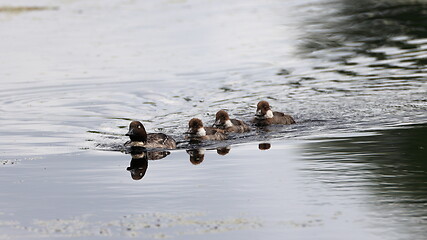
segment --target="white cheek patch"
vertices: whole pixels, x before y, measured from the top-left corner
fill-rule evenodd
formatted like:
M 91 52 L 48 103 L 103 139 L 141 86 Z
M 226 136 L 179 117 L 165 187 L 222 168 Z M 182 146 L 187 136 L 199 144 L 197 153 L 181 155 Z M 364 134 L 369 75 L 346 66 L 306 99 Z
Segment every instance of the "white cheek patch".
M 224 126 L 225 124 L 225 127 L 229 128 L 227 127 L 232 127 L 233 125 L 231 121 L 232 120 L 226 120 Z
M 197 131 L 196 135 L 200 137 L 205 136 L 206 136 L 206 132 L 204 128 L 199 128 Z
M 215 125 L 219 126 L 221 124 L 220 120 L 217 120 L 215 123 Z
M 266 118 L 273 118 L 273 116 L 274 116 L 272 111 L 270 110 L 269 109 L 265 115 Z
M 262 114 L 261 110 L 257 110 L 256 112 L 256 116 L 257 115 L 261 116 Z
M 198 149 L 198 154 L 200 155 L 204 155 L 205 153 L 205 149 L 201 148 L 203 149 Z

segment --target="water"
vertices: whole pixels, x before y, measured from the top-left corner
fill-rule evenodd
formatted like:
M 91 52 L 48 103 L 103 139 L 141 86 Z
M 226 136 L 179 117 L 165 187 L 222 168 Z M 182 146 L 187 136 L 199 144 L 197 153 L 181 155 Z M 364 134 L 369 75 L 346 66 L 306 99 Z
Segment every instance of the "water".
M 281 239 L 285 236 L 308 239 L 342 239 L 424 239 L 426 234 L 426 172 L 427 86 L 425 64 L 427 53 L 426 4 L 421 1 L 277 1 L 174 1 L 152 2 L 122 1 L 38 1 L 36 9 L 32 1 L 18 1 L 13 9 L 8 1 L 0 1 L 0 80 L 0 156 L 1 168 L 0 239 L 63 238 L 138 238 L 211 239 L 260 238 Z M 206 143 L 201 146 L 189 145 L 182 137 L 189 119 L 197 117 L 210 124 L 217 110 L 226 109 L 236 118 L 251 120 L 258 100 L 268 100 L 274 109 L 293 115 L 299 124 L 255 130 L 223 142 Z M 142 179 L 135 182 L 126 169 L 131 166 L 131 156 L 122 151 L 129 120 L 141 120 L 149 131 L 171 133 L 180 143 L 179 148 L 161 160 L 133 161 L 138 167 L 148 167 Z M 191 159 L 187 149 L 206 148 L 204 158 Z

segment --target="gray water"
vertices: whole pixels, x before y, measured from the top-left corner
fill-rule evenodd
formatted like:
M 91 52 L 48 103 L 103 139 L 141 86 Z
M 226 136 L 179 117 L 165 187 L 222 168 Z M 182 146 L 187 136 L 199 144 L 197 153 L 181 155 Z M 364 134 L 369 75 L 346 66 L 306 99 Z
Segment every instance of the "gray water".
M 167 238 L 178 239 L 284 239 L 424 239 L 427 234 L 427 153 L 427 77 L 425 66 L 427 55 L 427 3 L 420 1 L 277 1 L 117 1 L 42 1 L 34 2 L 25 0 L 14 3 L 0 0 L 0 172 L 0 239 L 70 238 L 85 239 Z M 190 118 L 199 117 L 207 124 L 213 123 L 215 112 L 224 108 L 234 117 L 248 121 L 253 117 L 256 102 L 268 99 L 273 109 L 293 115 L 298 123 L 291 126 L 274 126 L 241 135 L 232 135 L 230 140 L 191 145 L 182 137 Z M 149 132 L 162 132 L 172 135 L 180 142 L 179 148 L 160 160 L 133 159 L 121 146 L 128 139 L 124 135 L 131 120 L 140 120 Z M 146 171 L 142 179 L 133 181 L 127 167 L 138 166 Z M 191 159 L 188 151 L 206 148 L 204 158 Z

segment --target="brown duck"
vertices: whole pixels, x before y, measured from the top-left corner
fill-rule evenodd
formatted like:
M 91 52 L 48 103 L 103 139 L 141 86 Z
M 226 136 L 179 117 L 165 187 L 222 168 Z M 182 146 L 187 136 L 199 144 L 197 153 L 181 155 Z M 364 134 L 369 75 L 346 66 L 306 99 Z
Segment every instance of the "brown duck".
M 212 127 L 204 127 L 202 122 L 199 118 L 194 118 L 189 121 L 189 126 L 187 134 L 188 134 L 188 138 L 191 140 L 224 140 L 228 137 L 227 136 L 224 130 Z
M 281 124 L 295 124 L 295 122 L 293 118 L 289 115 L 285 114 L 281 112 L 273 112 L 270 107 L 269 103 L 266 101 L 261 101 L 257 104 L 257 108 L 256 112 L 255 117 L 253 121 L 256 125 L 260 125 Z
M 225 130 L 227 132 L 235 132 L 240 133 L 250 131 L 250 127 L 245 123 L 241 120 L 234 119 L 230 119 L 230 118 L 227 112 L 223 110 L 221 110 L 216 113 L 216 118 L 214 126 L 221 129 Z
M 130 141 L 124 144 L 127 146 L 134 147 L 157 148 L 176 149 L 176 141 L 171 137 L 165 134 L 161 133 L 147 133 L 142 123 L 138 121 L 132 121 L 129 126 L 129 131 L 125 134 L 130 137 Z

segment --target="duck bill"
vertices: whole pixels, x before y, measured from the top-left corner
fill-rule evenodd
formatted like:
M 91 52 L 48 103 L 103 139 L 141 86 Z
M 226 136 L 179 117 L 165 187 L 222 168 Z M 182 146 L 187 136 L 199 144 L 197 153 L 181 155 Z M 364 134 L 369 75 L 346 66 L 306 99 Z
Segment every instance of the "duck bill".
M 211 126 L 214 127 L 219 127 L 221 125 L 219 121 L 217 121 Z
M 260 119 L 265 119 L 265 115 L 259 114 L 255 114 L 255 118 Z
M 265 113 L 262 113 L 264 112 L 260 109 L 258 110 L 257 110 L 255 115 L 257 116 L 261 116 L 260 117 L 265 115 Z
M 131 129 L 124 135 L 129 136 L 135 135 L 134 134 L 133 129 Z
M 189 135 L 195 134 L 190 130 L 192 129 L 188 129 L 185 133 L 184 131 L 184 134 Z

